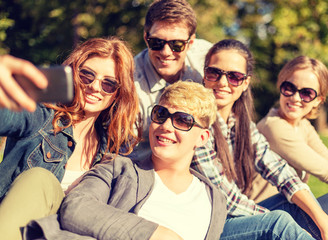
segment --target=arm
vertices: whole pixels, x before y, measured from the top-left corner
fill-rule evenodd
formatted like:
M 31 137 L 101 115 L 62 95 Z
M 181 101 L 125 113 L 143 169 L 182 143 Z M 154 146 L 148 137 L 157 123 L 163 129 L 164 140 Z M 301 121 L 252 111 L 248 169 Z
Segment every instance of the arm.
M 304 211 L 308 214 L 318 227 L 319 228 L 321 233 L 322 239 L 327 240 L 328 238 L 328 224 L 327 226 L 328 220 L 328 216 L 320 207 L 314 199 L 309 193 L 309 192 L 305 190 L 302 190 L 295 193 L 292 198 L 292 201 Z
M 34 84 L 40 88 L 45 88 L 47 85 L 47 81 L 43 74 L 31 63 L 22 59 L 16 58 L 9 55 L 5 55 L 0 57 L 0 73 L 1 71 L 0 80 L 0 107 L 18 111 L 25 109 L 29 111 L 34 111 L 36 107 L 36 103 L 28 96 L 18 84 L 13 77 L 13 74 L 23 75 L 31 80 Z
M 158 234 L 164 239 L 166 237 L 161 235 L 168 232 L 172 235 L 172 231 L 167 231 L 156 224 L 142 218 L 131 212 L 134 208 L 137 202 L 137 179 L 135 171 L 131 163 L 127 165 L 127 162 L 117 158 L 118 161 L 114 161 L 104 164 L 99 164 L 85 175 L 79 185 L 68 194 L 64 200 L 60 212 L 60 216 L 61 226 L 66 230 L 82 235 L 87 235 L 99 239 L 159 239 Z M 180 238 L 170 238 L 174 240 Z M 138 196 L 143 198 L 145 196 Z
M 205 146 L 197 148 L 194 156 L 192 162 L 191 167 L 205 176 L 210 179 L 212 183 L 218 187 L 222 192 L 226 198 L 227 202 L 227 206 L 228 214 L 233 216 L 237 216 L 252 215 L 267 212 L 270 210 L 258 205 L 253 201 L 249 199 L 246 195 L 242 194 L 240 190 L 236 184 L 233 180 L 230 182 L 225 175 L 221 164 L 214 149 L 214 139 L 212 134 L 208 142 Z
M 273 117 L 265 121 L 259 123 L 259 129 L 267 139 L 273 151 L 279 154 L 283 158 L 292 166 L 299 170 L 303 170 L 317 177 L 328 184 L 328 150 L 322 142 L 312 125 L 306 120 L 302 120 L 300 127 L 296 130 L 283 119 L 277 117 Z
M 254 146 L 255 150 L 255 166 L 257 171 L 261 174 L 263 178 L 269 181 L 270 183 L 278 188 L 279 192 L 283 193 L 290 202 L 291 198 L 297 191 L 305 189 L 310 191 L 309 187 L 300 180 L 295 171 L 287 162 L 274 152 L 270 148 L 268 143 L 263 135 L 259 133 L 255 125 L 256 124 L 252 124 L 252 142 Z

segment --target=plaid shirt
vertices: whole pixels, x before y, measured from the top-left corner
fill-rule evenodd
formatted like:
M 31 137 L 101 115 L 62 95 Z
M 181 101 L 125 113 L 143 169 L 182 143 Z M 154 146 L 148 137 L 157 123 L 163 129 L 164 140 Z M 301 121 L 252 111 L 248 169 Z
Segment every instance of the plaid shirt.
M 215 141 L 212 134 L 209 140 L 205 146 L 196 149 L 191 166 L 194 169 L 210 179 L 213 183 L 221 189 L 227 200 L 227 206 L 228 214 L 232 216 L 239 216 L 259 214 L 261 213 L 268 212 L 269 210 L 257 204 L 244 195 L 233 180 L 230 183 L 224 173 L 224 171 L 221 163 L 217 158 L 217 154 L 215 150 Z M 308 189 L 310 188 L 299 179 L 294 169 L 289 166 L 286 161 L 269 149 L 269 145 L 265 138 L 257 129 L 255 123 L 251 122 L 251 138 L 255 152 L 254 159 L 255 169 L 261 174 L 263 178 L 267 180 L 277 188 L 290 201 L 294 193 L 302 189 Z M 229 149 L 232 155 L 235 144 L 235 122 L 236 120 L 233 113 L 229 117 L 227 125 L 218 113 L 218 117 L 222 132 L 229 146 Z M 213 134 L 213 129 L 211 129 L 212 133 Z

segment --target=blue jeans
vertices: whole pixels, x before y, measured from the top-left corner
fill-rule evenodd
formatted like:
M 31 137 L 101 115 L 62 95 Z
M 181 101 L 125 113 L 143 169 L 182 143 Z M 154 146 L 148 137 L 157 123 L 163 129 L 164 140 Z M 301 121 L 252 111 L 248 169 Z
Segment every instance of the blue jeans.
M 259 203 L 259 205 L 263 206 L 270 210 L 283 210 L 289 213 L 292 217 L 301 227 L 307 231 L 316 239 L 321 239 L 321 235 L 320 231 L 316 225 L 310 217 L 301 209 L 296 205 L 294 204 L 289 203 L 287 199 L 281 194 L 277 194 Z M 328 194 L 325 195 L 317 199 L 318 202 L 326 213 L 328 213 Z
M 228 217 L 224 226 L 223 232 L 221 235 L 220 240 L 249 240 L 264 239 L 268 240 L 272 239 L 287 240 L 305 240 L 309 239 L 313 240 L 313 238 L 297 224 L 287 212 L 279 210 L 276 210 L 271 212 L 267 213 L 249 216 L 233 217 Z

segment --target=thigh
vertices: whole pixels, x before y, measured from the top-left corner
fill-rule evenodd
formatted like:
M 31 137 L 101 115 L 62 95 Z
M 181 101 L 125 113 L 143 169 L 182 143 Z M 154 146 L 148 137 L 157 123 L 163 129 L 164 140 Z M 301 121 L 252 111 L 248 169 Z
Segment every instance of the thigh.
M 11 186 L 7 194 L 0 205 L 0 230 L 2 239 L 20 239 L 20 228 L 26 225 L 31 219 L 36 219 L 56 213 L 60 205 L 64 195 L 59 182 L 55 176 L 48 170 L 41 168 L 33 168 L 24 172 L 17 177 Z
M 278 210 L 267 213 L 250 216 L 248 216 L 229 218 L 226 221 L 220 240 L 224 240 L 257 239 L 300 239 L 310 239 L 314 239 L 298 225 L 292 218 L 289 214 L 283 211 Z
M 295 204 L 291 204 L 286 198 L 285 196 L 281 194 L 277 194 L 259 203 L 259 205 L 263 206 L 272 211 L 275 210 L 282 210 L 290 214 L 291 216 L 298 224 L 300 226 L 308 232 L 316 239 L 321 239 L 321 234 L 319 229 L 317 226 L 307 213 L 305 212 Z

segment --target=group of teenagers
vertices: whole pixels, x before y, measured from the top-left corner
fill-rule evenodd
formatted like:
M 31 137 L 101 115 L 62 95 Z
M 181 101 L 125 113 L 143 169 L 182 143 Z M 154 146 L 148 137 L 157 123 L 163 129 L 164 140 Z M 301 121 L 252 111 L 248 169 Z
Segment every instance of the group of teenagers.
M 280 92 L 279 103 L 256 125 L 253 121 L 254 108 L 250 84 L 255 75 L 254 70 L 255 61 L 248 47 L 238 40 L 226 39 L 213 44 L 195 37 L 197 23 L 194 11 L 186 0 L 155 0 L 150 6 L 146 15 L 143 35 L 147 48 L 134 57 L 126 43 L 116 37 L 92 38 L 75 47 L 63 64 L 72 67 L 74 83 L 74 100 L 70 103 L 35 103 L 15 81 L 14 74 L 24 75 L 40 88 L 47 87 L 47 80 L 32 63 L 9 55 L 0 57 L 0 136 L 6 136 L 6 145 L 3 160 L 0 164 L 0 239 L 140 239 L 191 240 L 210 239 L 236 240 L 245 239 L 328 239 L 328 194 L 316 199 L 306 183 L 310 173 L 328 184 L 328 151 L 308 119 L 314 119 L 328 92 L 328 70 L 321 61 L 304 56 L 299 56 L 287 62 L 278 75 L 277 87 Z

